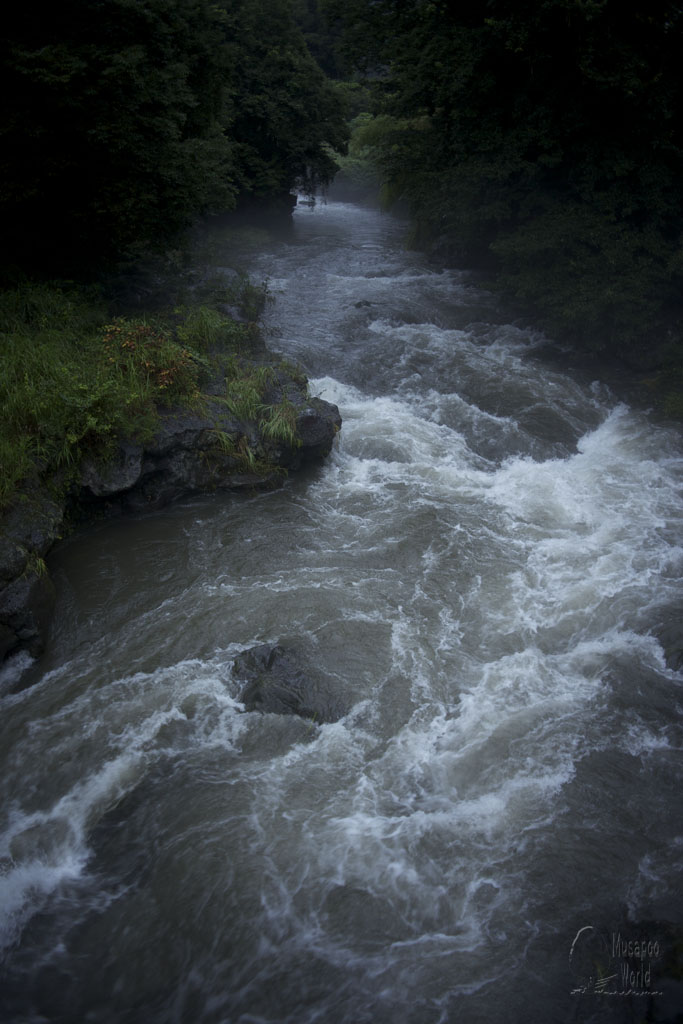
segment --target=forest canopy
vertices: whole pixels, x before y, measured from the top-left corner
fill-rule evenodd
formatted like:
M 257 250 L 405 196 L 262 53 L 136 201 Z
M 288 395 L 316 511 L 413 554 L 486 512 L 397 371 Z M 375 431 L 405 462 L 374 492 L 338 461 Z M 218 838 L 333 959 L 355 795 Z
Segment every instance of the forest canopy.
M 58 6 L 28 2 L 7 12 L 2 43 L 2 216 L 5 239 L 5 276 L 45 272 L 62 276 L 138 254 L 169 239 L 200 214 L 230 210 L 243 199 L 270 202 L 296 186 L 311 190 L 330 181 L 349 138 L 347 118 L 356 115 L 351 157 L 359 174 L 373 163 L 385 200 L 406 203 L 414 220 L 413 242 L 446 260 L 491 271 L 506 296 L 529 308 L 553 334 L 645 364 L 681 363 L 683 280 L 683 6 L 673 0 L 655 0 L 637 9 L 618 0 L 192 0 L 66 0 Z
M 534 305 L 551 328 L 591 345 L 628 349 L 642 347 L 644 334 L 680 338 L 683 271 L 683 79 L 679 70 L 683 49 L 683 6 L 670 0 L 658 0 L 635 7 L 616 0 L 371 0 L 321 0 L 331 24 L 343 30 L 341 52 L 373 89 L 375 120 L 364 126 L 361 142 L 371 148 L 382 172 L 386 197 L 407 201 L 416 222 L 416 241 L 467 263 L 494 269 L 506 294 Z
M 328 181 L 336 169 L 328 147 L 343 151 L 348 133 L 342 101 L 311 55 L 286 0 L 65 0 L 60 5 L 27 2 L 8 10 L 3 27 L 1 84 L 5 101 L 1 124 L 3 189 L 0 204 L 5 240 L 5 264 L 28 270 L 62 271 L 72 265 L 84 267 L 144 249 L 172 235 L 199 213 L 230 210 L 243 194 L 267 200 L 286 192 L 298 182 L 309 186 Z

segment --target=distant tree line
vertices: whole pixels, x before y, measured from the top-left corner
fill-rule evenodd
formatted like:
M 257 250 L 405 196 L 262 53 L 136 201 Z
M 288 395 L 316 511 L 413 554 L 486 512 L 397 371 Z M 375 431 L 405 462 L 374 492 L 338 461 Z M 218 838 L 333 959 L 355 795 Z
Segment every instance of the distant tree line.
M 5 267 L 61 273 L 133 253 L 170 237 L 200 213 L 229 210 L 245 197 L 269 201 L 298 183 L 313 188 L 335 174 L 334 151 L 344 152 L 348 135 L 346 115 L 363 109 L 353 153 L 373 156 L 387 201 L 402 199 L 413 213 L 415 243 L 453 260 L 492 270 L 506 294 L 529 306 L 552 331 L 592 348 L 621 353 L 640 363 L 683 365 L 683 74 L 683 7 L 678 0 L 653 0 L 635 7 L 620 0 L 64 0 L 57 6 L 26 1 L 6 11 L 0 44 L 2 217 Z
M 122 258 L 171 237 L 199 213 L 231 210 L 242 196 L 273 200 L 297 183 L 310 186 L 329 180 L 336 168 L 328 147 L 343 151 L 348 133 L 342 101 L 308 50 L 288 0 L 67 0 L 50 5 L 27 0 L 10 6 L 3 19 L 0 82 L 4 103 L 0 120 L 2 189 L 0 197 L 4 276 L 29 272 L 65 273 Z
M 644 364 L 668 359 L 682 364 L 683 208 L 683 5 L 672 0 L 652 0 L 639 6 L 611 0 L 322 0 L 316 7 L 328 17 L 328 46 L 338 68 L 350 68 L 373 89 L 375 118 L 363 128 L 363 144 L 370 146 L 380 167 L 387 197 L 408 202 L 416 223 L 416 241 L 465 262 L 493 269 L 507 294 L 533 307 L 551 329 L 593 349 L 606 348 Z

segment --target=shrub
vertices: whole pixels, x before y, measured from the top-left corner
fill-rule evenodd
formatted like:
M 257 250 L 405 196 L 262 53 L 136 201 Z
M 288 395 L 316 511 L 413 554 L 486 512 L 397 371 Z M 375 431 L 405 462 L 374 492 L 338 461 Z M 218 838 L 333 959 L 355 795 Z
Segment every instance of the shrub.
M 107 455 L 118 436 L 149 437 L 158 423 L 157 407 L 198 401 L 200 394 L 198 380 L 205 365 L 200 356 L 174 340 L 168 331 L 139 320 L 120 320 L 105 325 L 105 310 L 99 302 L 52 286 L 26 285 L 0 294 L 0 342 L 2 346 L 3 372 L 0 382 L 0 456 L 3 464 L 0 479 L 0 505 L 8 502 L 27 476 L 75 465 L 85 453 Z
M 185 310 L 183 321 L 172 329 L 169 320 L 121 317 L 108 323 L 104 306 L 96 294 L 52 285 L 27 284 L 0 294 L 0 341 L 4 369 L 0 381 L 0 508 L 10 502 L 29 478 L 63 469 L 74 469 L 85 455 L 101 458 L 114 453 L 118 437 L 130 437 L 144 442 L 153 436 L 162 407 L 193 407 L 202 401 L 201 383 L 222 371 L 226 381 L 225 404 L 238 419 L 257 423 L 264 437 L 296 444 L 294 407 L 285 399 L 273 406 L 263 400 L 276 375 L 271 366 L 256 366 L 239 357 L 240 343 L 258 329 L 255 324 L 242 324 L 205 305 Z M 256 457 L 245 438 L 234 451 L 241 464 L 251 466 Z M 253 289 L 240 278 L 240 294 L 265 300 L 266 286 Z

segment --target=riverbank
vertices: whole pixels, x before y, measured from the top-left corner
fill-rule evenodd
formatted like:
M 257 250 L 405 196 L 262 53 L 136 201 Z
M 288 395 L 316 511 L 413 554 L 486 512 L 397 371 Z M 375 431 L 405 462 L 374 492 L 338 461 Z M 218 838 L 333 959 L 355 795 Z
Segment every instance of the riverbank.
M 527 292 L 516 290 L 493 252 L 485 247 L 466 247 L 454 232 L 442 232 L 420 218 L 419 212 L 403 198 L 383 204 L 377 170 L 373 167 L 368 148 L 361 145 L 362 133 L 357 127 L 347 157 L 338 157 L 343 169 L 329 190 L 329 197 L 334 201 L 358 203 L 372 209 L 389 208 L 407 221 L 406 242 L 408 248 L 424 254 L 434 267 L 465 271 L 477 285 L 499 297 L 511 321 L 530 331 L 547 334 L 549 340 L 543 347 L 551 363 L 560 367 L 586 370 L 607 384 L 625 400 L 639 408 L 653 410 L 658 419 L 683 420 L 683 351 L 680 328 L 680 303 L 665 316 L 662 310 L 642 327 L 641 336 L 637 338 L 599 330 L 600 317 L 587 306 L 582 319 L 552 317 L 538 297 L 544 295 L 543 265 L 537 268 L 537 277 Z
M 43 650 L 54 603 L 54 591 L 44 559 L 60 538 L 95 518 L 157 509 L 185 495 L 223 490 L 246 491 L 276 487 L 288 473 L 328 454 L 342 422 L 336 407 L 309 395 L 307 379 L 299 367 L 266 350 L 255 320 L 244 320 L 244 312 L 256 313 L 254 289 L 241 279 L 241 308 L 193 306 L 166 316 L 105 319 L 102 306 L 54 288 L 26 287 L 4 297 L 4 324 L 8 355 L 2 422 L 3 482 L 0 510 L 0 661 L 24 649 L 35 656 Z

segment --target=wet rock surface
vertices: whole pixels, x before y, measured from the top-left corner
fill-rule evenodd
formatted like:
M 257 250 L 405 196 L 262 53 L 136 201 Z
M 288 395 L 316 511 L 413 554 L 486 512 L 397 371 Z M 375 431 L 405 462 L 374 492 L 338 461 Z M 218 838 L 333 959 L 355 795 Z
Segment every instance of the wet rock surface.
M 301 641 L 293 640 L 262 645 L 246 650 L 237 656 L 233 665 L 233 678 L 241 684 L 239 699 L 245 706 L 245 710 L 284 715 L 296 715 L 321 723 L 338 721 L 350 708 L 337 683 L 319 671 L 313 661 L 312 654 Z
M 15 501 L 0 521 L 0 661 L 16 651 L 24 649 L 34 656 L 42 651 L 54 604 L 54 589 L 46 569 L 43 558 L 58 538 L 63 525 L 64 508 L 37 489 Z
M 321 399 L 308 397 L 305 381 L 294 383 L 286 373 L 281 375 L 264 399 L 264 404 L 275 404 L 285 397 L 296 410 L 296 443 L 265 437 L 258 423 L 236 419 L 220 400 L 207 397 L 201 412 L 173 410 L 163 413 L 155 436 L 143 445 L 122 442 L 114 459 L 106 464 L 84 463 L 77 500 L 85 507 L 101 499 L 119 502 L 123 510 L 139 511 L 160 508 L 184 496 L 221 489 L 240 490 L 271 486 L 281 479 L 284 471 L 294 471 L 327 455 L 341 426 L 341 419 L 337 407 Z
M 0 661 L 23 649 L 35 656 L 42 651 L 54 601 L 54 591 L 43 560 L 62 532 L 67 514 L 71 522 L 85 522 L 104 513 L 133 513 L 158 509 L 182 497 L 219 490 L 254 490 L 278 485 L 287 474 L 328 455 L 342 423 L 337 406 L 309 396 L 305 376 L 276 369 L 263 404 L 288 400 L 294 409 L 297 436 L 292 441 L 269 438 L 258 421 L 241 421 L 230 413 L 224 402 L 207 394 L 201 412 L 170 410 L 162 413 L 154 437 L 142 444 L 122 438 L 113 457 L 105 462 L 85 458 L 69 487 L 63 488 L 63 500 L 53 498 L 50 490 L 59 491 L 60 481 L 38 481 L 0 517 Z

